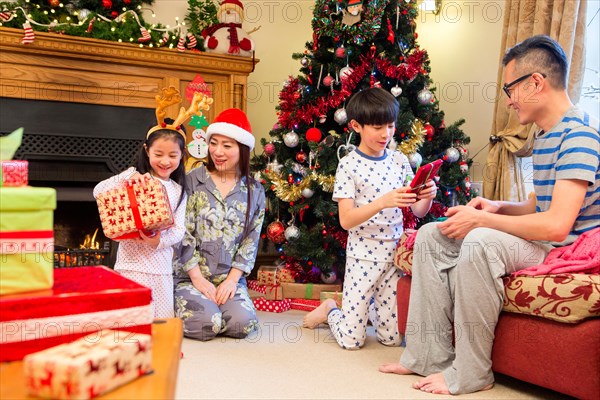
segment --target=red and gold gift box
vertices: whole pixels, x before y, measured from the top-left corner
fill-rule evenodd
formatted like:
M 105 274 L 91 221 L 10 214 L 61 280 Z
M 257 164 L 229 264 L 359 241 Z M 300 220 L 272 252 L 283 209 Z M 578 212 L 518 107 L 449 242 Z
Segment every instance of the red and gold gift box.
M 281 285 L 263 285 L 259 284 L 257 280 L 247 280 L 248 289 L 259 293 L 263 295 L 259 297 L 264 297 L 268 300 L 283 300 L 283 291 Z
M 57 346 L 25 356 L 23 364 L 26 387 L 29 394 L 38 397 L 57 399 L 91 399 L 116 388 L 139 377 L 152 372 L 152 341 L 150 335 L 112 330 L 102 330 L 70 343 Z
M 149 234 L 168 228 L 173 225 L 174 221 L 166 189 L 156 178 L 146 182 L 145 186 L 136 184 L 124 186 L 101 193 L 96 199 L 99 211 L 101 222 L 105 236 L 114 240 L 139 238 L 139 231 Z
M 132 281 L 105 267 L 59 268 L 54 270 L 54 285 L 52 289 L 20 294 L 0 296 L 0 361 L 20 360 L 28 354 L 61 344 L 73 341 L 93 332 L 108 329 L 124 330 L 130 332 L 150 334 L 153 315 L 151 304 L 151 290 Z
M 278 313 L 284 312 L 290 310 L 290 303 L 291 303 L 290 299 L 276 300 L 268 300 L 263 297 L 253 299 L 253 303 L 257 310 Z
M 311 311 L 315 309 L 319 306 L 320 302 L 319 300 L 308 299 L 300 298 L 293 298 L 295 299 L 290 299 L 291 301 L 290 305 L 291 309 L 299 310 L 304 311 Z
M 257 272 L 257 279 L 259 284 L 264 285 L 278 285 L 284 282 L 295 282 L 294 277 L 294 273 L 290 270 L 286 268 L 279 266 L 260 266 Z
M 343 290 L 341 284 L 324 284 L 302 283 L 282 283 L 283 290 L 283 294 L 285 298 L 300 298 L 318 300 L 320 299 L 320 293 L 324 291 L 334 292 Z
M 408 229 L 404 231 L 399 240 L 394 253 L 394 265 L 399 269 L 406 275 L 412 275 L 412 266 L 413 256 L 414 240 L 415 240 L 417 231 L 413 229 Z
M 342 304 L 342 293 L 340 292 L 334 292 L 322 291 L 320 294 L 320 301 L 321 303 L 325 301 L 327 299 L 334 299 L 338 308 L 341 308 Z
M 28 161 L 24 160 L 6 160 L 4 161 L 0 161 L 0 186 L 11 187 L 28 186 Z
M 265 285 L 262 285 L 257 282 L 259 281 L 253 280 L 247 280 L 247 283 L 248 289 L 258 292 L 264 295 L 266 293 L 266 289 Z
M 0 295 L 6 295 L 52 288 L 53 281 L 54 245 L 53 222 L 53 213 L 56 206 L 56 192 L 54 188 L 26 187 L 0 187 Z

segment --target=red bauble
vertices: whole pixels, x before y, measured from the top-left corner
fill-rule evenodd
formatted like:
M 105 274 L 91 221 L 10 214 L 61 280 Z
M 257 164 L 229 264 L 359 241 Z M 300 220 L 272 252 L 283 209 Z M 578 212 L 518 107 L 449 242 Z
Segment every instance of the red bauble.
M 49 5 L 52 7 L 58 7 L 60 5 L 60 1 L 58 0 L 49 0 Z
M 306 133 L 306 138 L 308 141 L 317 142 L 321 140 L 322 135 L 321 131 L 318 128 L 315 127 L 308 129 Z
M 108 10 L 112 8 L 112 0 L 102 0 L 102 4 L 104 8 Z
M 267 230 L 267 236 L 269 240 L 276 244 L 282 244 L 285 240 L 285 227 L 283 223 L 279 221 L 274 221 L 268 225 Z
M 430 124 L 425 124 L 424 127 L 426 133 L 426 137 L 429 138 L 433 138 L 435 131 L 434 127 Z
M 268 156 L 269 156 L 275 153 L 275 145 L 272 143 L 267 143 L 264 147 L 265 154 Z
M 299 163 L 303 163 L 305 162 L 307 158 L 307 154 L 304 151 L 300 150 L 296 155 L 296 159 Z

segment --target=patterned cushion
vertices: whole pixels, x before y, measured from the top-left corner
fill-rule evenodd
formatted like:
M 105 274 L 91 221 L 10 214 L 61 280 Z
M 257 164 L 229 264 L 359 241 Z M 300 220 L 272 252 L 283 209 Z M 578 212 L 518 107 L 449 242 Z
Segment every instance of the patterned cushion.
M 556 275 L 524 276 L 508 276 L 504 278 L 505 296 L 503 311 L 539 316 L 560 322 L 575 323 L 587 318 L 600 316 L 600 274 L 558 274 Z
M 590 317 L 600 317 L 600 275 L 582 274 L 559 274 L 557 275 L 523 276 L 510 276 L 504 277 L 505 295 L 503 311 L 537 316 L 565 323 L 575 323 Z M 395 265 L 406 275 L 411 276 L 413 252 L 405 247 L 405 242 L 410 232 L 403 234 L 398 244 L 394 258 Z

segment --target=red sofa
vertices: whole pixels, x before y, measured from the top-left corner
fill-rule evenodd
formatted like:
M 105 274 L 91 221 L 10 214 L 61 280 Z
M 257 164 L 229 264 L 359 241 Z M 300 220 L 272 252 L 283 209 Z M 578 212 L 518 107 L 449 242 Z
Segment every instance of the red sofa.
M 494 371 L 540 386 L 582 399 L 598 399 L 600 395 L 600 320 L 597 316 L 600 311 L 600 303 L 597 299 L 600 283 L 598 276 L 583 276 L 584 281 L 573 289 L 569 289 L 566 294 L 561 294 L 547 287 L 572 279 L 574 275 L 536 277 L 537 291 L 525 290 L 522 281 L 529 278 L 505 278 L 505 289 L 516 289 L 514 296 L 507 295 L 504 309 L 516 308 L 519 313 L 502 311 L 496 328 L 492 357 Z M 399 280 L 397 287 L 397 300 L 399 327 L 400 333 L 405 334 L 411 283 L 411 276 L 405 276 Z M 572 322 L 577 319 L 573 312 L 575 308 L 587 308 L 588 316 L 576 323 L 559 322 L 540 315 L 554 313 L 555 320 L 565 316 Z M 585 307 L 573 306 L 567 303 L 584 300 L 589 305 Z M 541 304 L 532 304 L 541 297 L 545 299 Z M 592 318 L 588 318 L 591 310 Z

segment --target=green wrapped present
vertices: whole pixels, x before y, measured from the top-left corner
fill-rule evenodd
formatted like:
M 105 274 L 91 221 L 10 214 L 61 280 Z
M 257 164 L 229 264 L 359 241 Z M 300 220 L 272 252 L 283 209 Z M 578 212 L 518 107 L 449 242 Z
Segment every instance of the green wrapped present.
M 56 190 L 51 188 L 30 187 L 0 187 L 0 295 L 53 288 L 53 280 L 54 246 L 53 223 L 53 212 L 56 207 Z

